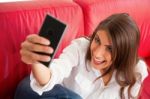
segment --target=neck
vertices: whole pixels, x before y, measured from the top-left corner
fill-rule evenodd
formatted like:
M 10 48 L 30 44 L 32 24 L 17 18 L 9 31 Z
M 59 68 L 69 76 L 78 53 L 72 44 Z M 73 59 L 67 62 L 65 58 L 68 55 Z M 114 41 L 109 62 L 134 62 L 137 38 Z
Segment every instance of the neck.
M 112 77 L 113 71 L 110 71 L 110 72 L 103 76 L 102 78 L 105 86 L 109 83 Z M 104 71 L 101 71 L 101 73 L 104 73 Z

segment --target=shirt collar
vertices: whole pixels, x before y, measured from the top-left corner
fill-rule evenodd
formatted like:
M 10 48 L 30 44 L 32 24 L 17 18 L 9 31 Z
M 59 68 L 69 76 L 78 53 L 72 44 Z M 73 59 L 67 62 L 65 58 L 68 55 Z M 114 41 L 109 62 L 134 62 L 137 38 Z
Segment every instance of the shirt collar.
M 88 70 L 93 72 L 96 77 L 96 78 L 100 76 L 101 76 L 101 75 L 100 71 L 96 69 L 92 66 L 91 67 L 90 61 L 87 61 L 87 68 Z

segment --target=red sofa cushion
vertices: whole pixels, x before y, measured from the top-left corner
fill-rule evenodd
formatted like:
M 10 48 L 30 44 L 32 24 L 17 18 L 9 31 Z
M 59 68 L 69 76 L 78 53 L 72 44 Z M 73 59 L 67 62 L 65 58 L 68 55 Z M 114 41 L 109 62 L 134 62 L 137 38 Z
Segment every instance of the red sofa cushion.
M 57 57 L 64 47 L 68 45 L 72 39 L 73 39 L 81 35 L 83 35 L 84 32 L 83 17 L 81 8 L 76 3 L 68 1 L 56 2 L 53 0 L 53 3 L 51 0 L 47 0 L 43 1 L 30 1 L 24 2 L 4 3 L 0 3 L 0 36 L 0 66 L 0 99 L 13 99 L 13 96 L 17 85 L 22 78 L 29 74 L 30 70 L 30 67 L 25 64 L 21 61 L 19 52 L 21 43 L 25 40 L 26 36 L 33 33 L 38 33 L 44 19 L 44 16 L 48 13 L 56 17 L 67 24 L 67 29 L 64 37 L 57 53 L 56 56 Z

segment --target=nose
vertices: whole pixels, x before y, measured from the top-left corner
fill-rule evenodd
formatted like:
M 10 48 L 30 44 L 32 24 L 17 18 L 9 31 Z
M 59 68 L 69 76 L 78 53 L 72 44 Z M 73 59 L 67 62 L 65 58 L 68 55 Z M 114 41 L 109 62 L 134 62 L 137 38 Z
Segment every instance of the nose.
M 95 48 L 94 52 L 94 56 L 97 58 L 103 58 L 105 54 L 105 47 L 101 46 L 100 46 L 96 48 Z

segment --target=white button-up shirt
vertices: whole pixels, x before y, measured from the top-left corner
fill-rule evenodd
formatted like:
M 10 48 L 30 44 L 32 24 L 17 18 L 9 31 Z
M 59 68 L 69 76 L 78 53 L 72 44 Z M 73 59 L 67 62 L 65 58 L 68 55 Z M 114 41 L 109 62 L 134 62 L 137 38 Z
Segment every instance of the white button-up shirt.
M 83 99 L 120 99 L 119 93 L 120 89 L 120 85 L 116 82 L 115 77 L 116 72 L 115 70 L 110 81 L 107 85 L 108 86 L 105 86 L 102 78 L 99 79 L 95 81 L 95 79 L 101 75 L 99 71 L 95 69 L 90 66 L 89 62 L 85 61 L 85 58 L 88 46 L 89 46 L 89 40 L 88 40 L 85 38 L 79 38 L 77 39 L 72 41 L 72 43 L 67 47 L 63 50 L 63 52 L 58 59 L 54 59 L 51 63 L 49 67 L 51 70 L 52 75 L 50 81 L 44 86 L 40 86 L 34 77 L 33 78 L 32 71 L 30 77 L 31 81 L 30 84 L 32 89 L 40 95 L 42 95 L 43 92 L 51 90 L 54 86 L 56 84 L 61 84 L 67 88 L 75 92 L 80 95 Z M 141 84 L 144 79 L 148 74 L 147 70 L 146 65 L 143 61 L 140 60 L 136 67 L 136 72 L 140 73 L 142 77 L 142 79 L 138 80 L 133 87 L 131 91 L 132 95 L 135 96 L 137 95 L 140 89 L 141 85 Z M 128 96 L 127 92 L 127 88 L 125 88 L 124 92 L 126 97 Z

